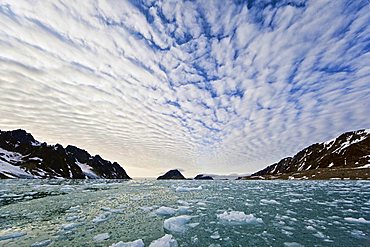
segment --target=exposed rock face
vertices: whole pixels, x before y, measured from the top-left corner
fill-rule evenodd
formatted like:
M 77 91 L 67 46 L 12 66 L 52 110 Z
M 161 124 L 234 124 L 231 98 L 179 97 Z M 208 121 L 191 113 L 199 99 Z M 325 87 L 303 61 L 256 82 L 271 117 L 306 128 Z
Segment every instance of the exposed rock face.
M 357 131 L 347 132 L 341 135 L 337 138 L 326 142 L 313 144 L 299 152 L 293 157 L 287 157 L 274 164 L 269 166 L 264 169 L 253 174 L 249 177 L 243 177 L 247 178 L 294 178 L 294 175 L 300 177 L 306 176 L 306 179 L 327 179 L 332 177 L 345 178 L 370 178 L 370 130 L 359 130 Z M 286 176 L 289 174 L 293 176 Z
M 175 169 L 176 170 L 171 170 L 164 174 L 165 175 L 160 176 L 157 178 L 158 180 L 171 179 L 186 179 L 181 173 L 179 170 Z
M 214 179 L 210 176 L 205 175 L 201 174 L 198 175 L 193 179 L 198 180 L 212 180 Z
M 123 168 L 116 162 L 112 163 L 103 159 L 98 155 L 92 156 L 86 151 L 70 145 L 65 148 L 61 144 L 49 145 L 36 141 L 32 135 L 23 130 L 19 129 L 12 131 L 0 131 L 0 178 L 75 178 L 73 179 L 99 178 L 130 179 Z

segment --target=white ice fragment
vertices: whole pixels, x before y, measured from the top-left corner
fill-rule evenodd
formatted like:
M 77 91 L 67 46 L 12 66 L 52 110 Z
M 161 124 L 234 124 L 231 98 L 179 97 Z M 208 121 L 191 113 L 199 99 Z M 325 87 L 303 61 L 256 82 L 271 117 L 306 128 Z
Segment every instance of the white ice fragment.
M 62 227 L 63 230 L 70 230 L 77 227 L 81 225 L 80 223 L 71 223 L 67 224 L 63 224 Z
M 163 226 L 165 230 L 172 232 L 180 233 L 185 232 L 187 223 L 191 220 L 192 217 L 187 215 L 180 215 L 182 216 L 173 217 L 165 220 Z
M 161 216 L 170 216 L 175 214 L 176 213 L 176 209 L 170 207 L 162 206 L 161 207 L 155 210 L 154 213 Z
M 39 241 L 41 242 L 36 242 L 31 245 L 31 247 L 43 247 L 47 246 L 52 243 L 52 240 L 46 239 L 48 240 Z
M 210 237 L 210 238 L 215 239 L 219 239 L 220 237 L 219 233 L 217 232 L 219 231 L 215 231 Z
M 289 247 L 304 247 L 304 245 L 302 245 L 296 242 L 284 242 L 284 246 Z
M 168 234 L 167 234 L 161 238 L 158 239 L 151 242 L 152 243 L 148 246 L 151 247 L 178 247 L 178 243 L 177 243 L 176 239 L 174 239 L 172 235 Z
M 5 240 L 17 238 L 21 237 L 27 234 L 28 233 L 22 232 L 15 232 L 13 233 L 9 233 L 4 235 L 0 235 L 0 240 Z
M 178 187 L 176 188 L 176 192 L 182 192 L 197 191 L 202 190 L 202 186 L 198 186 L 200 187 Z
M 359 223 L 370 224 L 370 220 L 367 220 L 363 218 L 362 217 L 357 219 L 358 218 L 346 217 L 343 219 L 345 220 L 352 223 Z
M 109 239 L 110 237 L 108 233 L 102 233 L 100 234 L 99 234 L 93 237 L 93 240 L 97 242 L 103 241 Z
M 261 203 L 268 204 L 270 204 L 279 205 L 280 203 L 273 199 L 269 200 L 265 199 L 263 199 L 262 198 Z
M 226 211 L 221 214 L 218 214 L 217 217 L 220 221 L 224 223 L 237 224 L 254 224 L 263 223 L 263 220 L 260 218 L 256 218 L 253 214 L 249 214 L 247 215 L 243 212 L 238 211 L 234 211 L 226 212 Z
M 105 221 L 109 219 L 110 213 L 111 212 L 106 212 L 106 213 L 98 215 L 97 217 L 92 220 L 92 222 L 97 224 Z
M 125 242 L 121 241 L 117 243 L 112 244 L 110 247 L 143 247 L 145 246 L 143 240 L 141 239 L 136 240 L 131 242 Z

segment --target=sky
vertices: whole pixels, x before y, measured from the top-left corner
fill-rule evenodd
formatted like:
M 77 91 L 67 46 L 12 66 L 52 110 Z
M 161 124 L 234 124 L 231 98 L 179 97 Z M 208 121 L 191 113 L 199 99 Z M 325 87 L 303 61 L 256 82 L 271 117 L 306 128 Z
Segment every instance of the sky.
M 8 130 L 22 128 L 33 134 L 36 139 L 50 143 L 73 144 L 103 158 L 120 163 L 131 177 L 155 177 L 172 168 L 179 168 L 187 177 L 200 173 L 212 173 L 221 174 L 254 172 L 295 153 L 311 144 L 331 139 L 346 131 L 370 127 L 370 6 L 369 0 L 344 0 L 220 1 L 117 1 L 42 1 L 16 1 L 0 0 L 0 130 Z

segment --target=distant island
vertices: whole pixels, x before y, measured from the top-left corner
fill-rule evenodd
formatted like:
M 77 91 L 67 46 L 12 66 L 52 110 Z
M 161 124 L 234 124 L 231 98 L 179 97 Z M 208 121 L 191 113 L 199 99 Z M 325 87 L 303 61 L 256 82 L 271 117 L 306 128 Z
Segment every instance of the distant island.
M 179 170 L 175 169 L 174 169 L 172 170 L 171 170 L 167 172 L 163 175 L 158 177 L 157 180 L 162 180 L 171 179 L 173 180 L 186 179 L 181 173 Z
M 370 129 L 347 132 L 334 139 L 321 143 L 314 144 L 302 150 L 292 157 L 288 157 L 281 160 L 277 163 L 271 165 L 249 176 L 241 177 L 238 179 L 312 179 L 316 180 L 325 179 L 370 179 Z
M 41 143 L 34 139 L 32 135 L 21 129 L 10 131 L 0 131 L 0 178 L 59 178 L 82 179 L 98 179 L 102 178 L 113 179 L 131 179 L 123 168 L 116 162 L 113 163 L 102 158 L 98 155 L 92 156 L 86 151 L 75 146 L 69 145 L 65 148 L 61 144 L 51 145 L 45 143 Z
M 198 175 L 193 179 L 198 180 L 213 180 L 213 177 L 207 175 L 201 174 Z

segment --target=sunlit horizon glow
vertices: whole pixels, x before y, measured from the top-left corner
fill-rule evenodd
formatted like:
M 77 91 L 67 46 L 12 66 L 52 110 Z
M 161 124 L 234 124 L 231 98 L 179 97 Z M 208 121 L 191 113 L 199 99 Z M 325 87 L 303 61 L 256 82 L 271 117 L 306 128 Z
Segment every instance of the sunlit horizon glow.
M 370 6 L 368 0 L 352 1 L 206 1 L 86 1 L 6 1 L 0 2 L 0 130 L 8 130 L 22 128 L 33 134 L 36 139 L 52 144 L 74 145 L 87 150 L 90 154 L 100 154 L 103 158 L 120 163 L 131 177 L 155 177 L 172 168 L 178 168 L 188 177 L 201 173 L 213 174 L 248 173 L 261 169 L 314 143 L 328 140 L 346 131 L 370 128 Z

